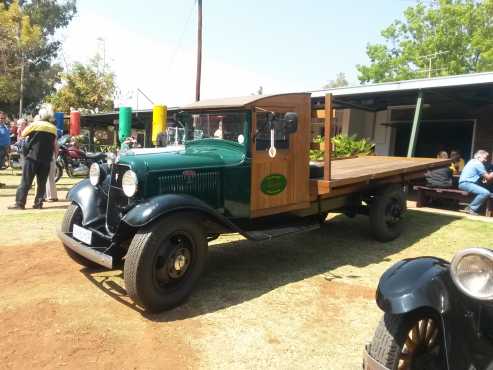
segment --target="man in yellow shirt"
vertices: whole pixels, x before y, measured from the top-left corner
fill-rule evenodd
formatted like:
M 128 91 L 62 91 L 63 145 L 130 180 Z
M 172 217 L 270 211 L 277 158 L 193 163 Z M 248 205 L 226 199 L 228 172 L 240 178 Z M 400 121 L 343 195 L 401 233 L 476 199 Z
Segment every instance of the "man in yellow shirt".
M 450 168 L 452 171 L 452 175 L 459 175 L 462 171 L 465 165 L 465 163 L 463 158 L 461 158 L 461 153 L 457 150 L 452 150 L 450 153 L 450 157 L 452 161 Z

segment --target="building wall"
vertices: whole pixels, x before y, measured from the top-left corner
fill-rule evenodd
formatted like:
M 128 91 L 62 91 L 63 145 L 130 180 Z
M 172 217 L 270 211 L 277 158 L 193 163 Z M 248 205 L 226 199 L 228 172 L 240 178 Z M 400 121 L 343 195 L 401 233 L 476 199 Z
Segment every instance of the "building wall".
M 473 149 L 475 151 L 482 149 L 489 151 L 491 153 L 493 153 L 493 106 L 488 106 L 480 111 L 478 114 L 478 118 L 476 122 L 475 139 Z

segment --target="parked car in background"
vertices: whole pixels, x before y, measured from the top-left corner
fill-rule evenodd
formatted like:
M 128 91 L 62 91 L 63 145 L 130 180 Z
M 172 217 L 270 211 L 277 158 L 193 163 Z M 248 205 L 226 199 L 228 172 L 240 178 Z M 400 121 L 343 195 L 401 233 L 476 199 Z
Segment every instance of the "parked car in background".
M 451 263 L 437 257 L 425 257 L 402 260 L 386 271 L 380 279 L 376 299 L 378 306 L 385 312 L 365 353 L 364 366 L 367 370 L 402 369 L 493 370 L 493 250 L 479 248 L 470 248 L 457 253 Z

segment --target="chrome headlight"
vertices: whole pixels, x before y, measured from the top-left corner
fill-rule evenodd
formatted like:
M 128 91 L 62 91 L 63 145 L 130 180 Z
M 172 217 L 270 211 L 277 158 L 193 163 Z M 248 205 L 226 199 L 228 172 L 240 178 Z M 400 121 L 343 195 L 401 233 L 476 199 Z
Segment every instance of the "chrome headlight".
M 122 188 L 124 193 L 127 197 L 131 197 L 134 196 L 137 191 L 138 181 L 137 175 L 136 175 L 134 171 L 130 170 L 127 170 L 124 174 L 122 180 Z
M 98 163 L 94 163 L 90 166 L 89 175 L 90 183 L 94 186 L 98 185 L 100 182 L 102 176 L 101 175 L 101 169 Z
M 108 166 L 111 166 L 114 162 L 115 164 L 115 161 L 116 157 L 114 153 L 109 152 L 109 153 L 106 154 L 106 161 Z
M 471 248 L 457 253 L 454 257 L 451 263 L 451 275 L 454 282 L 461 291 L 471 297 L 480 300 L 493 300 L 493 251 L 481 248 Z

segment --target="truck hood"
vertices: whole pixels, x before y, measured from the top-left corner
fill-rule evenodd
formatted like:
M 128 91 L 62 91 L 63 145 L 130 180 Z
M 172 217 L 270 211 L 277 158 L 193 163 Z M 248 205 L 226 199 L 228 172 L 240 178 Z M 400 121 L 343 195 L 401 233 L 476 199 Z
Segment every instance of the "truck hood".
M 186 145 L 184 149 L 176 151 L 168 152 L 160 150 L 152 151 L 147 151 L 143 153 L 137 153 L 129 152 L 121 157 L 118 163 L 128 165 L 135 171 L 141 173 L 145 171 L 151 172 L 156 171 L 181 170 L 192 169 L 213 168 L 240 165 L 245 159 L 244 147 L 235 144 L 217 140 L 201 140 L 200 143 L 193 142 Z

